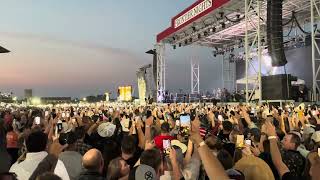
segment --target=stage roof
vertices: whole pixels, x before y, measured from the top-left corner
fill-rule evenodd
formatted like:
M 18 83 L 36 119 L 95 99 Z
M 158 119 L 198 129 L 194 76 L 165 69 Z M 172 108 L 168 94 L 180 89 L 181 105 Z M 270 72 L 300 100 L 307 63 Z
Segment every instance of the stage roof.
M 10 51 L 1 46 L 0 47 L 0 53 L 9 53 Z
M 175 45 L 176 47 L 190 45 L 197 45 L 211 47 L 225 47 L 237 45 L 243 41 L 245 34 L 245 0 L 199 0 L 171 19 L 171 26 L 157 35 L 157 42 L 160 43 Z M 283 0 L 283 20 L 284 24 L 290 20 L 294 11 L 297 19 L 300 24 L 307 24 L 310 20 L 310 0 Z M 255 28 L 258 22 L 258 17 L 254 5 L 250 7 L 249 18 L 249 39 L 253 39 L 255 35 Z M 261 11 L 261 28 L 264 32 L 266 26 L 267 2 L 262 0 Z M 292 23 L 288 23 L 284 28 L 289 28 Z M 317 5 L 320 5 L 320 0 L 315 0 Z

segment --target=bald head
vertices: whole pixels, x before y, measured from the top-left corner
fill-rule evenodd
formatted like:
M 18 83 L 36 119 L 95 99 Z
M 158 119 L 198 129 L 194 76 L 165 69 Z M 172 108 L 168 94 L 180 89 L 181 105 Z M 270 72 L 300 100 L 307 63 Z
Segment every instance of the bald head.
M 91 149 L 85 153 L 82 159 L 83 167 L 89 170 L 95 171 L 99 171 L 103 168 L 100 167 L 103 167 L 103 159 L 102 155 L 100 151 L 96 149 Z

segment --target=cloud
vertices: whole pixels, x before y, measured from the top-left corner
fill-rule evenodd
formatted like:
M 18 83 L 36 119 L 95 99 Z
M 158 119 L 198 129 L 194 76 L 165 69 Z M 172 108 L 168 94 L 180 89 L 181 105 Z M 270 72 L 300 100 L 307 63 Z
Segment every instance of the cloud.
M 124 49 L 110 47 L 95 43 L 83 41 L 75 41 L 71 40 L 63 39 L 57 37 L 45 35 L 28 33 L 16 32 L 0 32 L 0 36 L 19 39 L 28 39 L 44 43 L 58 44 L 66 46 L 70 46 L 78 48 L 92 50 L 97 51 L 101 53 L 105 53 L 107 54 L 111 52 L 114 53 L 119 53 L 129 55 L 134 55 L 134 53 Z

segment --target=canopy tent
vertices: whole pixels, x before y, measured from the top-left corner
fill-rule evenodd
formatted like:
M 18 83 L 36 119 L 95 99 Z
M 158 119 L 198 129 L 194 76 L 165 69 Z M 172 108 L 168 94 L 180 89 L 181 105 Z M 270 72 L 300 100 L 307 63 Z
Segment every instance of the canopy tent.
M 294 85 L 305 85 L 305 81 L 301 79 L 296 80 L 298 81 L 292 81 L 291 84 Z
M 256 76 L 248 76 L 248 84 L 254 84 L 258 81 L 258 77 Z M 246 84 L 247 80 L 246 82 L 246 78 L 244 78 L 236 80 L 236 84 Z
M 0 47 L 0 53 L 8 53 L 11 52 L 7 49 L 1 46 Z

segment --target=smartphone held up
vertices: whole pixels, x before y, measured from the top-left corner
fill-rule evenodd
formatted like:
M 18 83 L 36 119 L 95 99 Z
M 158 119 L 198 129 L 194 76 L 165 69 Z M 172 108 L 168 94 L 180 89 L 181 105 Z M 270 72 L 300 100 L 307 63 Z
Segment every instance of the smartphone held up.
M 171 148 L 171 144 L 170 140 L 163 140 L 163 148 L 164 154 L 169 155 Z
M 36 125 L 40 125 L 40 117 L 38 116 L 34 118 L 34 122 Z
M 189 136 L 189 133 L 191 129 L 191 120 L 190 115 L 184 114 L 182 115 L 180 115 L 179 123 L 180 127 L 180 131 L 183 136 Z

